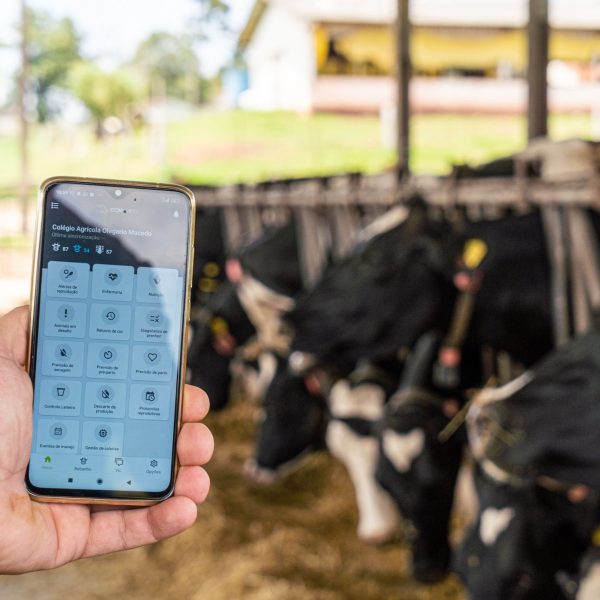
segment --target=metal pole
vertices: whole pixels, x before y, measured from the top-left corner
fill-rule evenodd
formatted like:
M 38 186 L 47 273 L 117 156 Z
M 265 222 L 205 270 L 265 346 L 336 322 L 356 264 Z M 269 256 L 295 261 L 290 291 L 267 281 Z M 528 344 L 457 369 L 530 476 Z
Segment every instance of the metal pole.
M 529 0 L 528 49 L 528 139 L 547 135 L 548 130 L 547 67 L 548 63 L 549 49 L 548 0 Z
M 22 220 L 22 233 L 26 234 L 28 230 L 29 202 L 29 167 L 28 144 L 28 126 L 26 110 L 27 78 L 28 56 L 27 57 L 28 20 L 26 0 L 21 0 L 21 7 L 20 40 L 19 48 L 20 58 L 20 69 L 18 79 L 18 103 L 19 125 L 20 169 L 20 184 L 19 188 L 20 196 Z
M 397 54 L 396 58 L 397 70 L 397 136 L 398 168 L 400 175 L 408 175 L 410 171 L 410 114 L 409 87 L 411 75 L 410 35 L 409 0 L 398 0 L 396 27 L 396 46 Z

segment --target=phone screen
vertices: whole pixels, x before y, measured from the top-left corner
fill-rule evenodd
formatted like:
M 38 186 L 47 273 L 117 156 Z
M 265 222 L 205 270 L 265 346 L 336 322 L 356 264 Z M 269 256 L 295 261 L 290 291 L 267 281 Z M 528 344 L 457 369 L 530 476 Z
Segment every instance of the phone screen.
M 32 453 L 28 471 L 28 485 L 33 493 L 80 497 L 158 499 L 168 493 L 172 485 L 183 342 L 189 239 L 192 206 L 188 195 L 178 190 L 63 182 L 48 187 L 43 203 L 44 216 L 39 260 L 31 364 L 34 393 Z

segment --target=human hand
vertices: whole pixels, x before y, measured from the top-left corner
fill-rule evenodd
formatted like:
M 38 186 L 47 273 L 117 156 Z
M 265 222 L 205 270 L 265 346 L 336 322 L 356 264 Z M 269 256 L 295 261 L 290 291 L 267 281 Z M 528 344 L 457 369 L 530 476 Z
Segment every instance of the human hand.
M 209 401 L 205 393 L 196 387 L 186 385 L 183 405 L 182 426 L 177 445 L 178 458 L 181 465 L 172 498 L 148 508 L 117 510 L 74 504 L 43 504 L 32 501 L 26 491 L 24 480 L 32 443 L 32 383 L 25 369 L 27 344 L 28 308 L 23 306 L 0 319 L 0 573 L 18 573 L 53 568 L 78 559 L 129 549 L 152 543 L 180 533 L 194 524 L 197 514 L 197 504 L 203 502 L 207 495 L 210 483 L 207 473 L 201 466 L 209 460 L 213 451 L 213 438 L 207 427 L 199 422 L 208 413 Z

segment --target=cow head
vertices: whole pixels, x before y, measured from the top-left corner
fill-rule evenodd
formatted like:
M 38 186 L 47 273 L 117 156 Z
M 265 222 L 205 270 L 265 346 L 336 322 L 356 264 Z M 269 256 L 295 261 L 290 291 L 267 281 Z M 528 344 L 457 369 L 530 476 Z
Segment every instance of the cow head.
M 467 533 L 455 555 L 454 567 L 465 583 L 472 598 L 532 600 L 547 598 L 566 599 L 566 595 L 559 584 L 557 575 L 560 571 L 572 577 L 579 567 L 579 561 L 589 542 L 596 518 L 597 504 L 593 502 L 574 504 L 565 496 L 536 486 L 515 487 L 492 480 L 479 469 L 475 477 L 480 507 L 478 519 Z
M 246 464 L 245 471 L 247 476 L 259 483 L 269 483 L 288 470 L 305 454 L 323 447 L 326 421 L 326 408 L 324 400 L 321 396 L 309 393 L 305 383 L 305 379 L 290 372 L 285 359 L 278 358 L 277 370 L 265 396 L 263 417 L 260 423 L 254 458 Z
M 392 228 L 376 231 L 374 236 L 366 239 L 342 262 L 329 268 L 314 289 L 301 298 L 287 317 L 294 331 L 291 350 L 296 361 L 333 365 L 342 373 L 349 373 L 360 360 L 376 361 L 391 356 L 402 347 L 411 347 L 422 333 L 447 320 L 455 293 L 448 265 L 452 263 L 449 247 L 451 235 L 451 225 L 430 218 L 424 205 L 418 202 L 404 209 Z
M 575 488 L 600 489 L 600 413 L 597 402 L 600 391 L 600 335 L 592 333 L 570 342 L 545 358 L 521 376 L 503 387 L 483 390 L 476 398 L 467 419 L 470 442 L 475 454 L 488 473 L 534 482 L 547 478 Z
M 446 574 L 450 559 L 450 548 L 448 540 L 448 524 L 454 496 L 454 488 L 462 453 L 462 443 L 456 436 L 445 442 L 439 440 L 439 433 L 450 422 L 444 399 L 428 389 L 439 338 L 434 332 L 421 338 L 406 363 L 400 388 L 389 401 L 378 428 L 380 451 L 376 474 L 377 480 L 391 495 L 402 514 L 412 525 L 413 575 L 418 579 L 425 582 L 437 581 Z
M 191 383 L 205 390 L 209 396 L 212 410 L 220 410 L 228 403 L 231 380 L 230 365 L 237 347 L 243 344 L 256 332 L 238 300 L 235 287 L 226 281 L 213 296 L 204 310 L 200 311 L 199 316 L 194 322 L 193 327 L 194 332 L 188 351 L 188 368 Z

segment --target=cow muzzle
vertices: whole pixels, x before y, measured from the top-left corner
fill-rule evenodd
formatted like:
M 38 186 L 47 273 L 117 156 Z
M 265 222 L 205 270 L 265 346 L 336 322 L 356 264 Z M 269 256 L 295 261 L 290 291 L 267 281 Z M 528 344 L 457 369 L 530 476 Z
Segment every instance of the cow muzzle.
M 249 458 L 244 464 L 243 469 L 243 473 L 246 478 L 253 483 L 261 485 L 271 485 L 281 478 L 276 469 L 275 470 L 259 466 L 255 459 Z

